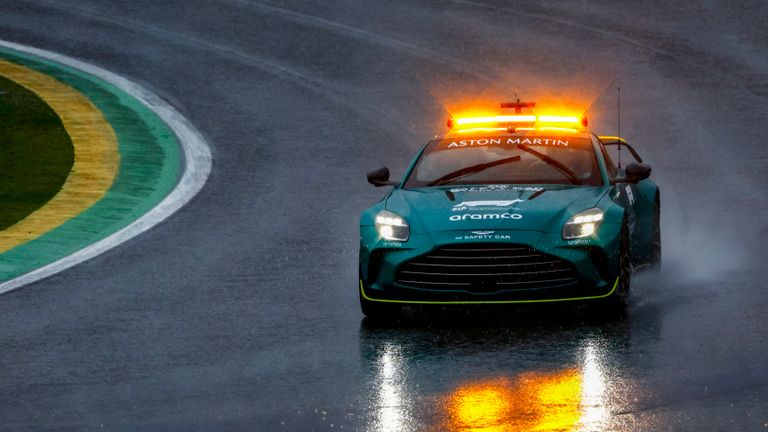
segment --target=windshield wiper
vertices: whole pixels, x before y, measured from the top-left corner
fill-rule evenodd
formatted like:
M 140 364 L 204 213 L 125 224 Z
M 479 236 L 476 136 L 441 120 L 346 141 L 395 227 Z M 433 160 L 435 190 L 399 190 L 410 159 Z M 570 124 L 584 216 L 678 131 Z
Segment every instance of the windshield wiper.
M 490 162 L 474 165 L 457 170 L 447 174 L 429 183 L 427 186 L 438 186 L 457 180 L 484 170 L 493 167 L 520 160 L 522 158 L 519 155 L 505 158 Z
M 574 171 L 555 159 L 543 153 L 537 151 L 530 148 L 526 145 L 522 144 L 518 144 L 517 147 L 522 150 L 528 153 L 537 157 L 543 161 L 556 169 L 563 174 L 570 180 L 572 184 L 578 185 L 583 184 Z

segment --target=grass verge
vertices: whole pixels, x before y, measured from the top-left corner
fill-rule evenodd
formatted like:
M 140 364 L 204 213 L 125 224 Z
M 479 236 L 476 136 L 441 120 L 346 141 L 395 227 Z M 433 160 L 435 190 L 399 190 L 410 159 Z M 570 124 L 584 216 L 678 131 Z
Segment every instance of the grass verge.
M 74 161 L 74 151 L 72 143 L 57 114 L 43 101 L 33 93 L 9 80 L 0 76 L 0 230 L 3 230 L 21 220 L 53 198 L 65 183 Z

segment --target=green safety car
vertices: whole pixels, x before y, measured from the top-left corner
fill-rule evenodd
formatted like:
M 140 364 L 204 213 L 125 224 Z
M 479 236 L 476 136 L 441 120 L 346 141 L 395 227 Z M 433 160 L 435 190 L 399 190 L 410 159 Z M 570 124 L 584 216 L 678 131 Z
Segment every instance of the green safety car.
M 658 186 L 650 179 L 651 167 L 643 163 L 636 150 L 620 137 L 600 137 L 588 131 L 586 119 L 578 116 L 520 114 L 534 103 L 502 103 L 503 108 L 515 108 L 515 114 L 449 119 L 450 133 L 427 142 L 415 158 L 401 182 L 390 181 L 387 167 L 368 173 L 368 181 L 376 186 L 394 186 L 383 199 L 362 213 L 360 221 L 359 294 L 362 312 L 369 317 L 385 317 L 396 312 L 397 305 L 502 304 L 584 301 L 613 312 L 625 309 L 630 295 L 630 280 L 635 269 L 661 261 L 660 195 Z M 611 159 L 610 145 L 627 150 L 636 160 L 622 167 Z

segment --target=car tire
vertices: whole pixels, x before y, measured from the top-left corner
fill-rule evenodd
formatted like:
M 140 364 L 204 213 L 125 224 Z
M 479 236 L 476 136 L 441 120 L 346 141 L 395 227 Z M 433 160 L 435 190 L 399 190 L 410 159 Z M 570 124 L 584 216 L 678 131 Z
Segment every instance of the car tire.
M 626 222 L 622 225 L 618 258 L 618 282 L 615 291 L 609 297 L 599 300 L 596 306 L 601 315 L 609 317 L 616 317 L 624 314 L 629 303 L 630 295 L 631 278 L 633 271 L 631 260 L 629 230 Z
M 660 202 L 657 194 L 655 201 L 653 220 L 650 251 L 649 256 L 651 265 L 656 267 L 660 266 L 662 257 L 661 231 L 660 226 Z

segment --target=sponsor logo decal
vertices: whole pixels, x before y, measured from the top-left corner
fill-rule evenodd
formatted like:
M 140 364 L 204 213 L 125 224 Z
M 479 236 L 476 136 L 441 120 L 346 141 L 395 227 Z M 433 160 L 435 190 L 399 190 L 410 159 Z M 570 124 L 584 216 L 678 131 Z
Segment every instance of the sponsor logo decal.
M 590 240 L 588 239 L 579 239 L 575 240 L 570 240 L 566 243 L 569 245 L 586 245 L 590 244 Z
M 499 207 L 507 208 L 519 202 L 524 202 L 524 200 L 518 199 L 512 200 L 491 200 L 469 201 L 465 201 L 460 203 L 453 206 L 453 211 L 462 211 L 470 209 L 484 208 Z
M 544 190 L 544 187 L 525 186 L 525 187 L 505 185 L 506 184 L 500 184 L 498 185 L 490 185 L 474 186 L 453 188 L 449 190 L 454 193 L 467 192 L 481 192 L 504 191 L 509 191 L 526 192 L 524 191 L 536 192 Z
M 472 231 L 471 233 L 479 236 L 483 236 L 493 234 L 496 232 L 494 231 Z
M 512 213 L 507 212 L 503 213 L 487 213 L 483 214 L 473 213 L 467 213 L 459 215 L 458 214 L 449 216 L 449 220 L 453 222 L 467 220 L 497 220 L 504 219 L 519 220 L 523 218 L 522 214 L 516 213 Z
M 625 189 L 628 199 L 630 205 L 633 205 L 635 201 L 631 187 L 628 184 L 625 188 Z
M 527 192 L 537 192 L 545 190 L 543 187 L 533 186 L 521 186 L 499 185 L 484 185 L 482 186 L 471 186 L 456 188 L 452 188 L 451 192 L 455 193 L 460 192 L 487 192 L 504 191 Z

